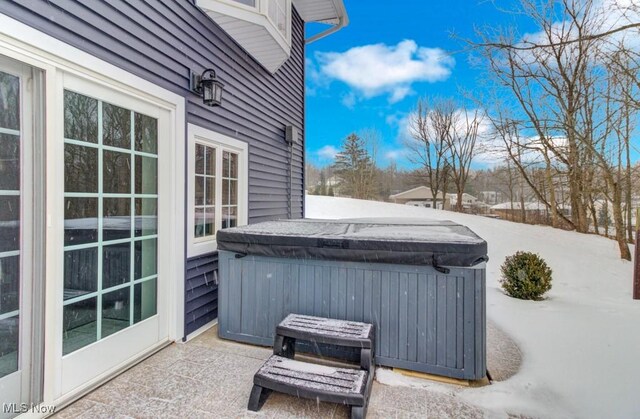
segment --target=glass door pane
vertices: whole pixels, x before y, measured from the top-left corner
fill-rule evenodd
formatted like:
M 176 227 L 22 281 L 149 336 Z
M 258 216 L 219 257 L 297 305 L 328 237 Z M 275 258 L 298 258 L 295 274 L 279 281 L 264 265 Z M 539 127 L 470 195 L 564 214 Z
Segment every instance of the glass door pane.
M 21 207 L 21 153 L 20 108 L 21 104 L 20 77 L 0 71 L 0 379 L 19 370 L 20 293 Z
M 157 163 L 158 121 L 152 117 L 66 89 L 64 94 L 65 118 L 65 210 L 63 336 L 63 354 L 66 355 L 116 333 L 157 314 L 157 242 L 158 174 Z
M 34 188 L 43 183 L 39 175 L 40 165 L 36 168 L 34 147 L 41 147 L 40 136 L 36 142 L 34 133 L 41 131 L 43 121 L 36 110 L 43 99 L 43 72 L 24 64 L 0 55 L 0 402 L 10 403 L 34 403 L 41 400 L 42 382 L 42 361 L 40 356 L 43 350 L 41 322 L 43 318 L 43 297 L 41 271 L 43 260 L 41 250 L 42 240 L 34 240 L 35 235 L 42 237 L 40 226 L 45 218 L 40 211 L 42 207 L 44 193 L 35 197 Z M 19 413 L 5 407 L 0 413 L 1 419 L 15 416 Z M 38 269 L 38 277 L 33 276 Z

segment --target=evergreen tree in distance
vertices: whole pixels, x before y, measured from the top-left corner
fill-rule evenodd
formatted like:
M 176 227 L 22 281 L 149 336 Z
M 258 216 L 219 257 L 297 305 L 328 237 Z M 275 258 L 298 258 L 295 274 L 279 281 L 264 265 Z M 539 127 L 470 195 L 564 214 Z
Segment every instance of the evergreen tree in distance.
M 344 139 L 340 152 L 336 156 L 334 166 L 334 174 L 341 179 L 341 194 L 347 195 L 357 199 L 370 199 L 372 194 L 375 166 L 366 148 L 363 140 L 357 134 L 353 133 Z

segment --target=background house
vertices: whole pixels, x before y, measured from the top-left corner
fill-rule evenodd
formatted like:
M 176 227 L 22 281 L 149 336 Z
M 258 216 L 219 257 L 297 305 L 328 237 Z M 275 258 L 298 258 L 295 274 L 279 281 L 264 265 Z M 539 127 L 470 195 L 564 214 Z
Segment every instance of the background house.
M 5 403 L 62 405 L 93 388 L 163 346 L 191 336 L 214 323 L 218 306 L 216 232 L 222 228 L 280 218 L 299 218 L 304 216 L 304 112 L 305 22 L 322 22 L 337 30 L 349 22 L 342 0 L 125 0 L 82 2 L 0 1 L 0 87 L 4 96 L 0 129 L 4 164 L 0 169 L 0 277 L 2 283 L 0 307 L 0 393 Z M 216 102 L 213 87 L 224 85 L 221 106 Z
M 433 205 L 433 196 L 430 188 L 423 186 L 418 186 L 418 187 L 402 192 L 397 193 L 389 196 L 389 200 L 394 203 L 403 204 L 409 204 L 415 206 L 422 206 L 430 209 Z M 436 197 L 436 209 L 443 209 L 443 197 Z
M 469 212 L 478 205 L 478 199 L 472 195 L 467 193 L 463 193 L 462 198 L 462 203 L 464 212 Z M 456 208 L 457 202 L 457 194 L 453 193 L 447 193 L 447 204 L 445 209 L 452 210 Z

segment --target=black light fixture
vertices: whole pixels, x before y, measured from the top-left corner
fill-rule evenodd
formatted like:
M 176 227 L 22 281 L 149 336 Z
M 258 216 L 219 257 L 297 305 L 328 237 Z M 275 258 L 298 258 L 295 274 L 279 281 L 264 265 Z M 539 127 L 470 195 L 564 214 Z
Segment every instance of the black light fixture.
M 203 103 L 208 106 L 220 106 L 222 102 L 222 96 L 224 85 L 217 79 L 215 70 L 211 69 L 206 69 L 201 75 L 191 72 L 191 90 L 203 98 Z

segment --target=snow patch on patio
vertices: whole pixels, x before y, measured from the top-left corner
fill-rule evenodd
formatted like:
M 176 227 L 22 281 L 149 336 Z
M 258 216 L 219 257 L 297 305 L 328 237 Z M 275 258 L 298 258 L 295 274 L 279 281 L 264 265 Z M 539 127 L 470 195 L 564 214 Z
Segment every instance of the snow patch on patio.
M 640 406 L 637 395 L 637 382 L 640 375 L 640 363 L 636 361 L 640 350 L 640 301 L 631 300 L 633 264 L 619 259 L 616 243 L 603 237 L 515 223 L 483 217 L 418 207 L 341 198 L 308 196 L 306 202 L 307 218 L 330 219 L 361 217 L 403 217 L 453 221 L 467 226 L 488 242 L 490 260 L 487 266 L 487 316 L 514 339 L 523 352 L 523 364 L 519 373 L 506 381 L 482 388 L 463 389 L 456 393 L 463 401 L 486 409 L 496 417 L 505 417 L 509 414 L 556 418 L 574 417 L 587 418 L 640 418 Z M 499 269 L 505 258 L 519 250 L 532 251 L 546 259 L 553 271 L 553 287 L 546 300 L 539 302 L 520 301 L 506 296 L 499 287 Z M 439 387 L 450 388 L 439 384 L 432 384 L 429 389 Z

